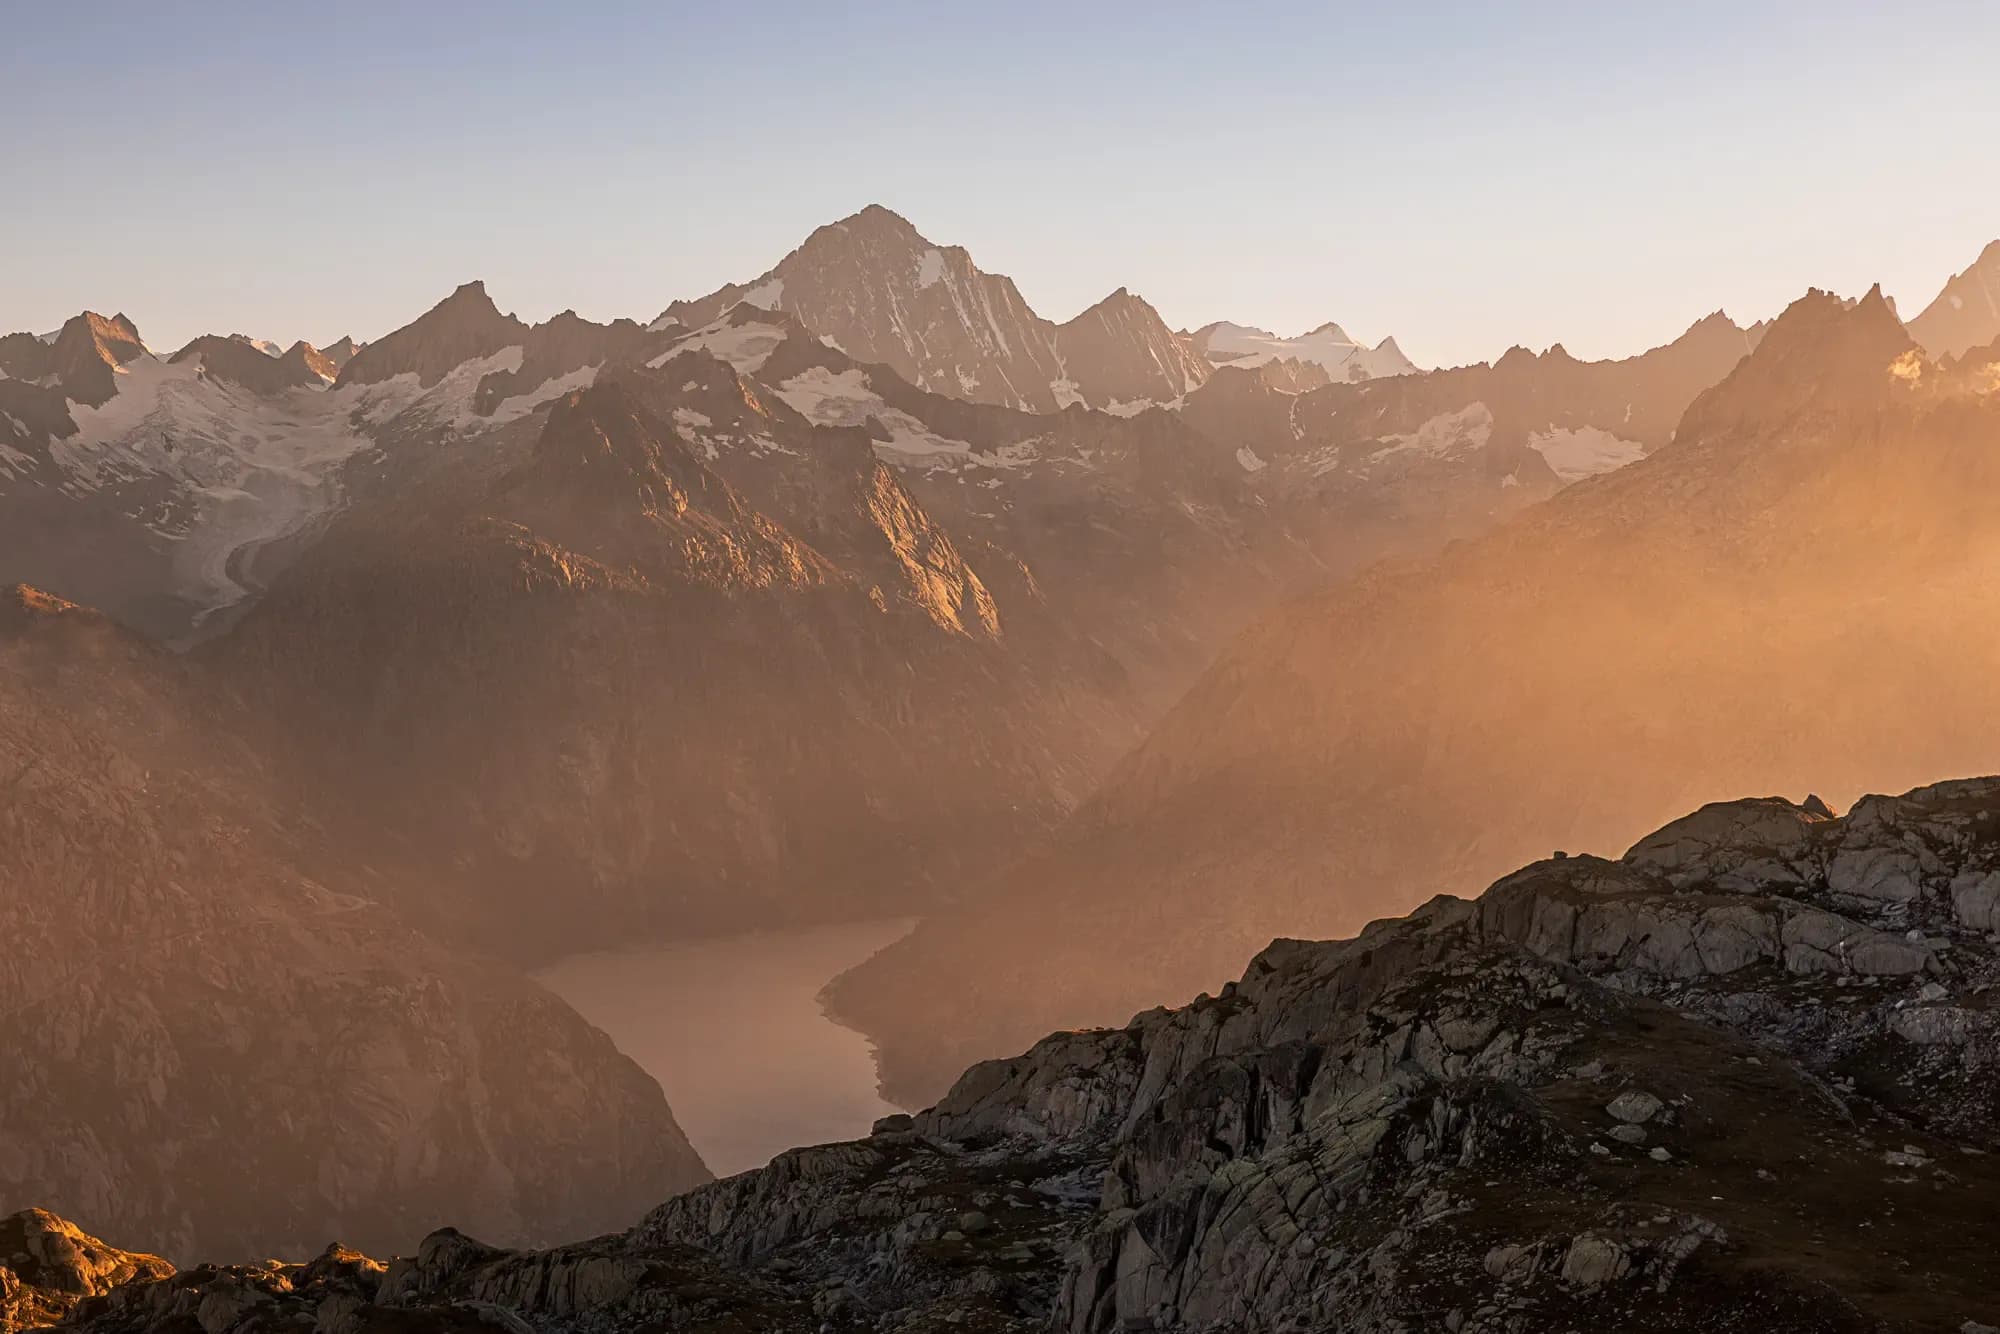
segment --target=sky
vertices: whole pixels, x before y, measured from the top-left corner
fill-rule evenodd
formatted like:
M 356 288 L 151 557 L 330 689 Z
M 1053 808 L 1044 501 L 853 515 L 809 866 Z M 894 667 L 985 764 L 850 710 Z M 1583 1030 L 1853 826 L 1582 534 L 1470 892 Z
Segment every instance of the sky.
M 387 333 L 473 277 L 521 317 L 651 318 L 671 301 L 761 274 L 817 226 L 879 202 L 1017 283 L 1037 311 L 1065 320 L 1120 285 L 1147 297 L 1176 328 L 1225 318 L 1293 334 L 1333 319 L 1369 342 L 1390 334 L 1421 364 L 1458 364 L 1559 342 L 1579 357 L 1623 356 L 1665 341 L 1716 308 L 1746 322 L 1775 314 L 1810 285 L 1856 295 L 1878 280 L 1911 316 L 2000 232 L 2000 176 L 1990 161 L 2000 116 L 2000 5 L 1941 3 L 1525 4 L 1069 3 L 527 3 L 147 4 L 1 0 L 0 329 L 48 330 L 83 308 L 129 313 L 155 348 L 213 331 L 319 342 Z

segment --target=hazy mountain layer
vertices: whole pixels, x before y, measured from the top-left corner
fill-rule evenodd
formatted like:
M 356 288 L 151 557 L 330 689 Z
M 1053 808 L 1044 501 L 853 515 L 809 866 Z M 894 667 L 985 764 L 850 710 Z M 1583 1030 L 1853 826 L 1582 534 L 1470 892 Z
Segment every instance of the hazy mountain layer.
M 1796 303 L 1741 366 L 1688 409 L 1674 441 L 1639 463 L 1571 488 L 1488 536 L 1278 609 L 1238 641 L 1055 839 L 959 916 L 938 918 L 834 988 L 839 1009 L 883 1042 L 891 1091 L 908 1100 L 932 1095 L 966 1059 L 1016 1046 L 1046 1028 L 1107 1021 L 1182 992 L 1219 985 L 1269 935 L 1334 933 L 1550 848 L 1612 847 L 1706 789 L 1798 789 L 1810 778 L 1845 795 L 1875 781 L 1981 768 L 1996 740 L 1970 720 L 1992 713 L 1987 568 L 2000 537 L 1990 517 L 2000 413 L 1990 366 L 1939 367 L 1916 350 L 1878 292 L 1853 307 L 1820 293 Z
M 652 1081 L 556 998 L 500 966 L 450 953 L 408 928 L 392 908 L 404 889 L 326 851 L 311 823 L 277 799 L 269 771 L 235 730 L 244 706 L 225 690 L 92 612 L 19 587 L 0 601 L 0 929 L 0 1044 L 10 1057 L 0 1087 L 0 1197 L 39 1201 L 98 1230 L 138 1233 L 170 1256 L 296 1250 L 331 1233 L 389 1249 L 411 1244 L 438 1209 L 477 1217 L 497 1234 L 543 1241 L 622 1224 L 661 1194 L 706 1178 Z

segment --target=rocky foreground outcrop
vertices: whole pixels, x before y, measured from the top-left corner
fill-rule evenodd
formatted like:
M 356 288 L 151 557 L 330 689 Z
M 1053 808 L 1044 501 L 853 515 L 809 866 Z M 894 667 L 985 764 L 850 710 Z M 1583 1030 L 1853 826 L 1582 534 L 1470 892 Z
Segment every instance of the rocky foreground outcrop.
M 1501 880 L 1475 901 L 1444 896 L 1342 942 L 1275 941 L 1221 995 L 1137 1016 L 1126 1028 L 1054 1034 L 1018 1058 L 975 1066 L 935 1109 L 882 1122 L 868 1140 L 795 1150 L 760 1169 L 671 1198 L 629 1233 L 536 1253 L 499 1251 L 447 1229 L 385 1266 L 336 1248 L 308 1264 L 140 1273 L 70 1303 L 20 1294 L 44 1280 L 15 1262 L 10 1310 L 57 1311 L 77 1330 L 740 1330 L 1381 1331 L 1990 1331 L 2000 1312 L 1990 1241 L 2000 1217 L 2000 777 L 1863 799 L 1845 816 L 1775 798 L 1713 804 L 1654 833 L 1616 861 L 1558 854 Z

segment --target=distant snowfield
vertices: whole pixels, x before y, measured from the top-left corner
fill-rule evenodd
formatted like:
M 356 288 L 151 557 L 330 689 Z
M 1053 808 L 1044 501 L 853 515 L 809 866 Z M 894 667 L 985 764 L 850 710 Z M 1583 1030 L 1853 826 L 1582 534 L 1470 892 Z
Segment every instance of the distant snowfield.
M 1645 452 L 1643 445 L 1617 436 L 1595 425 L 1575 429 L 1561 428 L 1531 435 L 1527 443 L 1543 457 L 1560 481 L 1567 483 L 1618 469 L 1643 457 Z
M 914 417 L 889 406 L 869 385 L 866 372 L 856 367 L 837 373 L 815 366 L 775 387 L 780 398 L 810 421 L 823 426 L 863 426 L 874 420 L 890 438 L 873 442 L 877 456 L 895 466 L 927 469 L 946 466 L 1017 468 L 1032 462 L 1037 456 L 1031 444 L 1012 446 L 993 452 L 978 452 L 970 443 L 938 435 Z
M 1426 457 L 1442 457 L 1484 448 L 1490 441 L 1494 425 L 1493 414 L 1483 401 L 1476 401 L 1455 412 L 1441 414 L 1425 421 L 1413 432 L 1385 435 L 1371 458 L 1378 460 L 1401 454 L 1413 454 Z
M 1328 324 L 1307 334 L 1285 339 L 1261 329 L 1221 322 L 1208 332 L 1207 354 L 1211 363 L 1251 369 L 1283 358 L 1321 365 L 1336 381 L 1412 373 L 1418 369 L 1389 338 L 1373 349 L 1352 339 L 1338 325 Z
M 428 390 L 409 373 L 372 385 L 330 388 L 295 387 L 270 397 L 203 373 L 197 361 L 173 364 L 148 354 L 118 368 L 117 392 L 100 407 L 69 403 L 77 435 L 50 442 L 49 456 L 64 473 L 59 489 L 76 497 L 164 480 L 173 489 L 156 511 L 133 516 L 169 546 L 171 594 L 196 609 L 196 623 L 258 591 L 251 570 L 258 550 L 321 524 L 341 507 L 340 467 L 375 443 L 373 431 L 404 414 L 468 435 L 514 420 L 560 394 L 589 383 L 597 368 L 584 368 L 503 400 L 489 417 L 472 412 L 477 384 L 491 372 L 519 370 L 524 352 L 516 346 L 456 368 Z M 0 469 L 16 469 L 26 458 L 0 454 Z
M 818 425 L 837 426 L 862 425 L 869 416 L 886 411 L 886 403 L 874 393 L 864 370 L 853 368 L 837 373 L 823 367 L 812 367 L 777 386 L 778 396 L 795 410 Z
M 777 277 L 770 277 L 747 290 L 740 300 L 740 304 L 746 304 L 766 310 L 775 311 L 781 309 L 784 290 L 784 279 Z
M 780 325 L 759 323 L 731 324 L 725 320 L 716 322 L 694 332 L 648 363 L 656 369 L 681 353 L 689 351 L 704 351 L 727 362 L 740 373 L 755 374 L 787 336 L 787 331 Z
M 147 527 L 172 544 L 173 593 L 199 609 L 198 619 L 240 601 L 253 590 L 238 578 L 237 555 L 300 530 L 338 505 L 339 493 L 331 474 L 370 442 L 326 390 L 300 387 L 268 398 L 201 373 L 193 363 L 176 365 L 145 355 L 120 368 L 116 394 L 99 407 L 70 404 L 78 435 L 51 443 L 50 456 L 67 474 L 60 489 L 77 496 L 152 478 L 171 479 L 187 504 L 153 516 Z M 359 408 L 358 396 L 343 393 L 338 400 Z
M 590 365 L 548 380 L 528 391 L 501 400 L 484 420 L 495 425 L 504 424 L 529 414 L 546 402 L 577 390 L 589 387 L 594 381 L 600 369 L 599 365 Z

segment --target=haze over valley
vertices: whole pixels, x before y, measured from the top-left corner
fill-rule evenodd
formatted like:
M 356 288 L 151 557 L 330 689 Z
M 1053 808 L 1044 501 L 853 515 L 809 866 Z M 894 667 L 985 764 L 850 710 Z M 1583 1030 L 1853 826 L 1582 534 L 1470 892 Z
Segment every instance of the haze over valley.
M 1437 29 L 1361 14 L 1336 51 L 1314 24 L 1200 42 L 1077 12 L 1037 54 L 963 14 L 788 16 L 586 5 L 579 32 L 503 3 L 460 32 L 438 11 L 217 15 L 214 44 L 135 9 L 93 50 L 92 78 L 160 108 L 124 126 L 52 92 L 80 30 L 53 9 L 18 22 L 19 86 L 72 118 L 25 148 L 41 199 L 1 272 L 0 447 L 0 1333 L 612 1334 L 1233 1334 L 1749 1330 L 1767 1334 L 2000 1334 L 1988 1240 L 2000 1218 L 2000 748 L 2000 199 L 1936 141 L 2000 113 L 1973 60 L 1990 22 L 1962 14 L 1956 41 L 1782 6 L 1675 20 L 1465 12 Z M 347 174 L 381 217 L 304 211 L 274 232 L 256 198 L 317 198 L 304 170 Z M 223 85 L 284 102 L 341 89 L 297 144 L 217 98 Z M 1341 96 L 1299 103 L 1296 61 L 1318 51 Z M 133 181 L 131 245 L 103 243 L 119 173 Z M 1684 64 L 1739 101 L 1686 106 Z M 1438 77 L 1364 109 L 1412 61 Z M 1873 120 L 1824 89 L 1880 88 Z M 768 246 L 774 219 L 839 200 Z M 1096 101 L 1068 86 L 1093 51 Z

